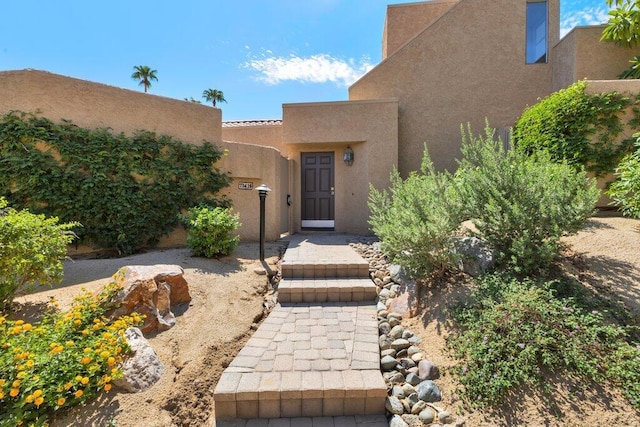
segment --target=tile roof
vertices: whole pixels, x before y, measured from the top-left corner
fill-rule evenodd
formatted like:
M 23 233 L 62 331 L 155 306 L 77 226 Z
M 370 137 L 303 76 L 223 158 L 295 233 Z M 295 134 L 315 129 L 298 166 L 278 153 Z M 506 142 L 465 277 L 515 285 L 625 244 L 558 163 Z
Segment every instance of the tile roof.
M 281 126 L 283 122 L 278 119 L 267 119 L 265 120 L 254 120 L 232 121 L 226 121 L 222 122 L 222 127 L 237 127 L 260 126 Z

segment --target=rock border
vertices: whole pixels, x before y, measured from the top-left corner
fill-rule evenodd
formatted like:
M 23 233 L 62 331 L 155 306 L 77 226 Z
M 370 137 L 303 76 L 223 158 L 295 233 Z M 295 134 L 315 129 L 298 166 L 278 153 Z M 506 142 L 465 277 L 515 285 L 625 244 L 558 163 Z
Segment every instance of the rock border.
M 376 285 L 378 294 L 377 317 L 379 329 L 380 363 L 388 394 L 385 403 L 390 427 L 411 427 L 436 426 L 462 427 L 466 424 L 464 419 L 454 420 L 450 412 L 435 403 L 442 401 L 441 393 L 435 381 L 440 377 L 439 368 L 433 363 L 426 359 L 419 347 L 423 339 L 402 326 L 402 314 L 389 310 L 395 300 L 408 285 L 408 278 L 402 274 L 397 274 L 403 269 L 390 263 L 380 249 L 380 245 L 375 237 L 364 237 L 349 245 L 369 262 L 369 273 L 372 280 Z

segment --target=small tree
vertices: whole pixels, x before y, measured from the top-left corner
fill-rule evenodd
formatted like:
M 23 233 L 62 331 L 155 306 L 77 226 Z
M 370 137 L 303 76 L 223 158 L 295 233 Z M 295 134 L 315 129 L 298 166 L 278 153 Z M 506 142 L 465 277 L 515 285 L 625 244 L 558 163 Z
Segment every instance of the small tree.
M 131 75 L 132 79 L 139 81 L 139 85 L 144 87 L 145 94 L 151 86 L 151 81 L 153 80 L 158 81 L 157 74 L 157 70 L 153 69 L 145 65 L 134 66 L 134 73 Z
M 222 102 L 227 102 L 222 91 L 219 91 L 215 89 L 205 89 L 207 90 L 203 91 L 202 97 L 208 102 L 212 102 L 214 108 L 215 106 L 216 108 L 216 104 Z
M 622 46 L 633 47 L 638 46 L 640 39 L 640 0 L 606 0 L 609 7 L 616 6 L 609 13 L 610 16 L 602 35 L 601 40 L 613 42 Z M 628 78 L 635 79 L 640 78 L 640 56 L 636 56 L 630 60 L 631 67 L 621 73 L 618 77 L 626 79 Z
M 621 162 L 616 170 L 617 179 L 610 187 L 608 192 L 613 201 L 613 204 L 620 207 L 624 215 L 635 218 L 640 219 L 640 139 L 636 144 L 637 148 L 635 152 L 626 156 Z M 640 137 L 640 134 L 635 135 Z
M 186 215 L 179 217 L 188 232 L 187 245 L 192 251 L 195 256 L 215 257 L 229 255 L 237 246 L 239 242 L 239 236 L 233 234 L 240 225 L 238 214 L 233 214 L 230 209 L 217 207 L 213 209 L 207 206 L 198 206 L 190 209 Z
M 47 218 L 43 215 L 35 215 L 26 210 L 18 210 L 8 207 L 4 198 L 0 198 L 0 311 L 4 311 L 9 307 L 17 293 L 36 283 L 47 284 L 58 282 L 62 279 L 63 267 L 61 261 L 66 255 L 66 246 L 72 242 L 75 236 L 71 229 L 78 226 L 78 223 L 58 224 L 58 218 Z

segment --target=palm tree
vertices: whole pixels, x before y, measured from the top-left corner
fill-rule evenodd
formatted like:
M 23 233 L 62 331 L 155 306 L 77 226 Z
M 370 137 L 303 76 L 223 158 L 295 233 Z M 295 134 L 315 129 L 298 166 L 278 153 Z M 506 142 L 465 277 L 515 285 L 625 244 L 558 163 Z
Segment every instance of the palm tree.
M 215 89 L 208 89 L 204 91 L 203 92 L 202 97 L 207 101 L 212 103 L 214 107 L 216 107 L 216 103 L 219 102 L 227 102 L 224 97 L 223 91 L 219 91 Z
M 145 65 L 140 65 L 138 66 L 134 66 L 134 73 L 130 76 L 135 80 L 139 80 L 139 85 L 144 87 L 145 94 L 151 86 L 151 80 L 157 81 L 158 79 L 156 74 L 157 70 L 153 70 L 149 67 Z

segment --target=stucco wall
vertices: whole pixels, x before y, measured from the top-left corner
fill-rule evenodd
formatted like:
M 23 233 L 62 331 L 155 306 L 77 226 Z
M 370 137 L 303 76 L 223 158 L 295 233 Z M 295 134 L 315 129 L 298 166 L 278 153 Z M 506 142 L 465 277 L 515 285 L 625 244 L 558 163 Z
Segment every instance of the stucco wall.
M 283 142 L 289 146 L 289 157 L 292 161 L 292 226 L 294 231 L 300 231 L 300 152 L 335 152 L 335 231 L 364 234 L 368 232 L 368 222 L 369 211 L 367 205 L 369 182 L 379 189 L 389 187 L 389 177 L 393 167 L 397 165 L 397 128 L 398 106 L 396 99 L 370 101 L 299 104 L 284 104 L 283 109 Z M 354 151 L 354 164 L 348 167 L 342 160 L 344 150 L 349 145 Z
M 411 39 L 432 22 L 438 18 L 455 4 L 459 0 L 434 0 L 426 2 L 388 5 L 383 33 L 382 59 L 385 59 L 397 51 L 400 47 Z
M 349 100 L 384 98 L 399 98 L 399 170 L 405 177 L 410 171 L 419 169 L 425 141 L 437 169 L 455 169 L 461 141 L 460 125 L 470 122 L 477 133 L 483 129 L 486 116 L 492 126 L 499 128 L 511 126 L 525 107 L 551 92 L 552 64 L 525 65 L 525 36 L 526 0 L 467 0 L 458 3 L 409 42 L 350 87 Z M 549 4 L 549 47 L 557 43 L 559 32 L 559 5 L 557 0 L 551 0 Z
M 623 47 L 609 42 L 599 42 L 604 26 L 591 26 L 589 27 L 576 27 L 561 40 L 553 49 L 554 66 L 553 79 L 553 87 L 554 91 L 564 88 L 576 81 L 584 79 L 599 80 L 617 79 L 618 75 L 630 66 L 629 61 L 632 57 L 640 54 L 640 48 Z
M 286 148 L 282 142 L 282 125 L 253 125 L 247 126 L 222 127 L 222 139 L 226 141 L 230 141 L 248 143 L 257 145 L 273 147 L 281 151 L 284 156 L 287 156 Z
M 221 110 L 206 106 L 118 88 L 41 71 L 24 70 L 19 71 L 0 72 L 0 115 L 12 110 L 31 112 L 39 111 L 43 116 L 55 121 L 67 119 L 84 128 L 109 127 L 115 131 L 129 134 L 141 128 L 172 136 L 185 142 L 198 145 L 204 140 L 210 141 L 228 152 L 217 165 L 221 170 L 230 172 L 234 180 L 230 187 L 222 192 L 232 199 L 235 211 L 240 213 L 242 225 L 238 231 L 243 241 L 259 240 L 259 198 L 256 190 L 239 190 L 238 182 L 250 182 L 254 188 L 265 182 L 274 190 L 267 198 L 266 211 L 266 240 L 277 240 L 282 229 L 289 229 L 280 219 L 287 218 L 287 212 L 283 212 L 283 200 L 288 192 L 288 183 L 282 179 L 282 169 L 289 167 L 276 148 L 221 141 Z M 179 229 L 159 241 L 159 247 L 181 246 L 185 245 L 185 233 L 183 229 Z M 88 248 L 79 248 L 81 253 Z
M 90 128 L 111 127 L 114 131 L 129 134 L 140 129 L 154 131 L 159 134 L 165 134 L 193 144 L 200 144 L 204 140 L 216 143 L 221 141 L 221 110 L 203 105 L 158 96 L 148 93 L 138 92 L 36 70 L 0 71 L 0 115 L 12 110 L 31 112 L 39 110 L 43 116 L 55 121 L 62 119 L 72 120 L 76 125 Z

